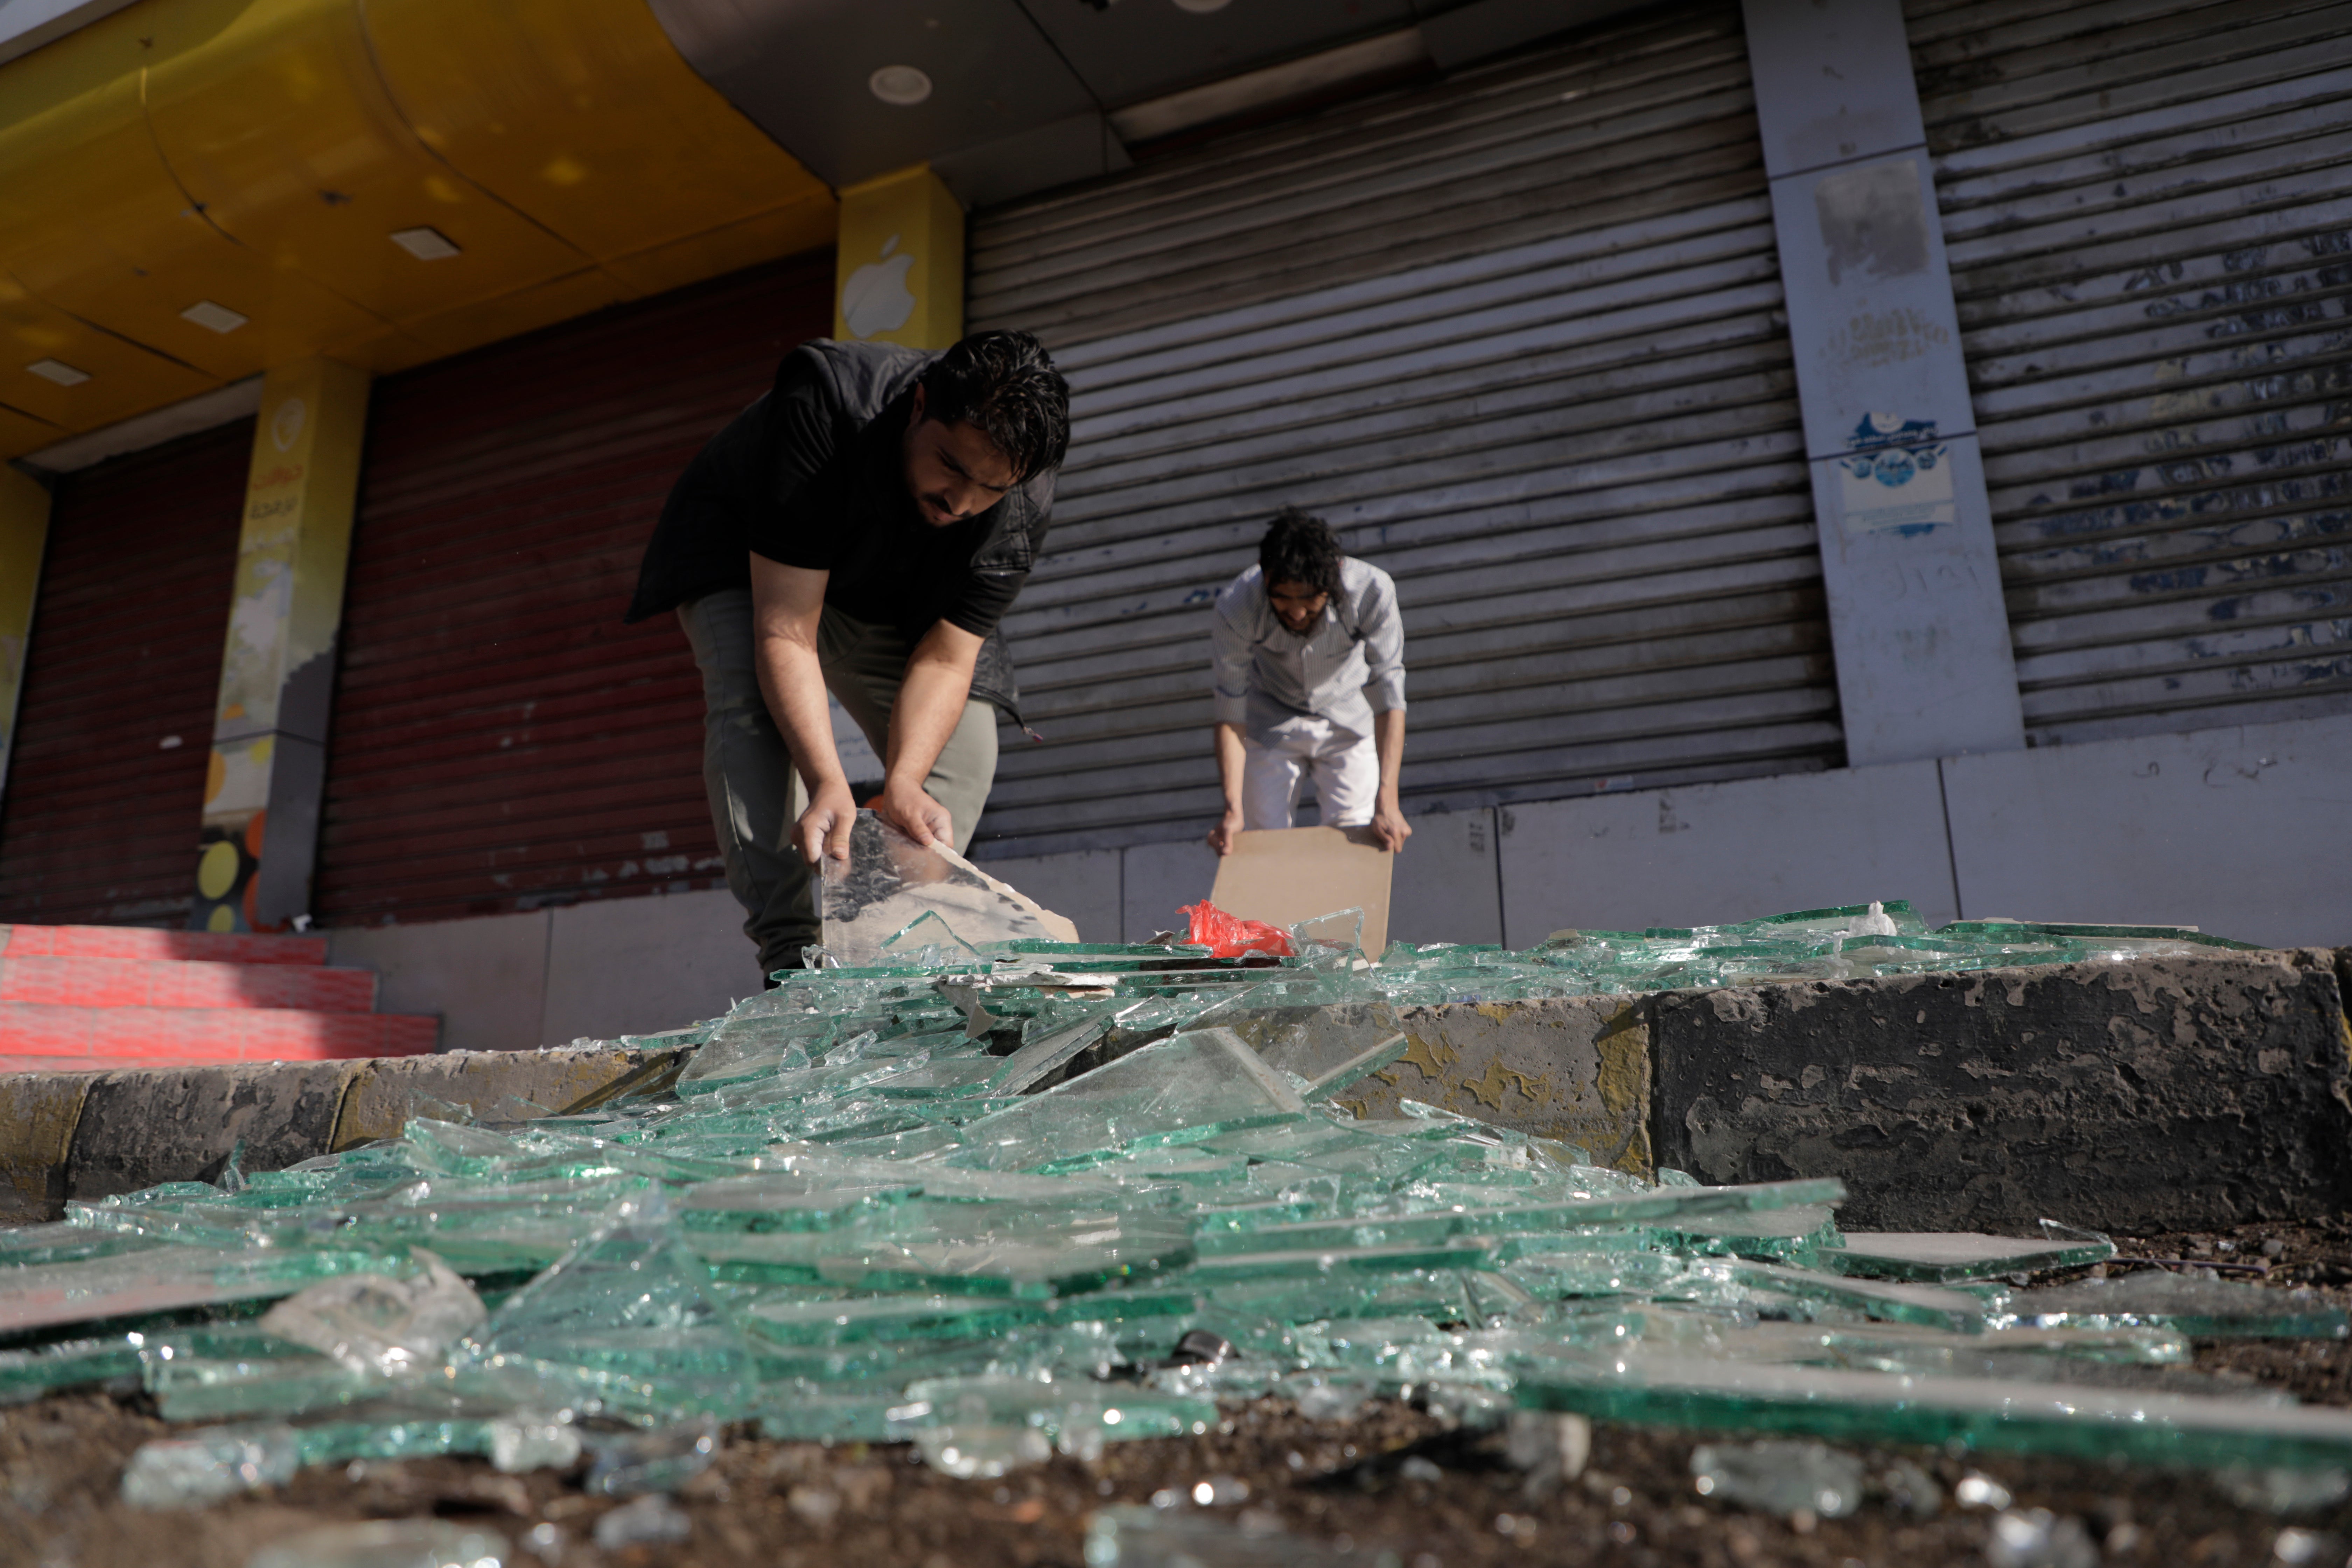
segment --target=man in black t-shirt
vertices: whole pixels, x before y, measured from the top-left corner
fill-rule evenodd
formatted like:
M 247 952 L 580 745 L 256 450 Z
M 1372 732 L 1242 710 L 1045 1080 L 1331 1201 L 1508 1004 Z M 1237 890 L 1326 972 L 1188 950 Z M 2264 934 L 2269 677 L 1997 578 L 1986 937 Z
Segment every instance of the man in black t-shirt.
M 997 331 L 976 334 L 938 355 L 881 344 L 813 341 L 785 357 L 772 388 L 710 440 L 673 488 L 645 557 L 628 621 L 676 609 L 701 669 L 706 703 L 704 776 L 727 874 L 767 973 L 801 965 L 801 949 L 821 934 L 810 868 L 824 854 L 845 858 L 856 807 L 833 743 L 828 689 L 870 741 L 886 766 L 877 813 L 918 841 L 968 846 L 994 776 L 997 710 L 1020 721 L 1011 664 L 996 629 L 1042 547 L 1067 433 L 1067 387 L 1033 336 Z

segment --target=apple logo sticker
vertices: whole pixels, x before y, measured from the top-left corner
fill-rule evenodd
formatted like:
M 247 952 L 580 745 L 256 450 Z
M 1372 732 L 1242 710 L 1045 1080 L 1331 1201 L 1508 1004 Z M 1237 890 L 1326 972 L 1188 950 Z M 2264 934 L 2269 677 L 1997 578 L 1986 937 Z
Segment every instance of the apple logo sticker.
M 880 259 L 856 268 L 846 280 L 842 292 L 842 313 L 848 331 L 854 338 L 864 339 L 904 326 L 918 303 L 906 280 L 915 258 L 908 252 L 896 252 L 901 237 L 894 233 L 881 247 Z
M 299 437 L 305 420 L 307 410 L 302 400 L 298 397 L 289 399 L 278 407 L 271 422 L 270 432 L 273 442 L 280 452 L 289 451 Z

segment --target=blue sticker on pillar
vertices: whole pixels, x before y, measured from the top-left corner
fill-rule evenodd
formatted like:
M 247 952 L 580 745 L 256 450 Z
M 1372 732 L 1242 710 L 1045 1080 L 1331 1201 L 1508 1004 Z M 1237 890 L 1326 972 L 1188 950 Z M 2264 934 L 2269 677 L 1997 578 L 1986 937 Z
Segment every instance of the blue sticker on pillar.
M 1913 536 L 1958 522 L 1957 508 L 1948 447 L 1938 439 L 1935 421 L 1906 419 L 1897 415 L 1874 413 L 1866 415 L 1846 440 L 1848 454 L 1838 460 L 1843 522 L 1848 536 L 1889 532 Z

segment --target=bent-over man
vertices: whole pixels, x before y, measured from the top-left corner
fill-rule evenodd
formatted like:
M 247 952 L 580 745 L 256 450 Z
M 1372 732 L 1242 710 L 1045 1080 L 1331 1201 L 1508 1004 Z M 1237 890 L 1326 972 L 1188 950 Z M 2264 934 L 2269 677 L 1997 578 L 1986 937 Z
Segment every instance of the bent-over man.
M 1392 579 L 1382 570 L 1342 553 L 1335 534 L 1322 520 L 1287 508 L 1275 518 L 1260 543 L 1259 564 L 1242 573 L 1218 595 L 1213 616 L 1214 741 L 1226 810 L 1207 840 L 1221 855 L 1231 854 L 1238 831 L 1291 827 L 1304 781 L 1312 775 L 1323 826 L 1369 826 L 1387 849 L 1399 851 L 1412 831 L 1400 809 L 1398 788 L 1405 725 L 1402 628 Z
M 968 847 L 993 781 L 999 709 L 1018 721 L 1017 688 L 997 626 L 1041 550 L 1067 439 L 1067 386 L 1034 337 L 992 331 L 936 354 L 882 344 L 814 340 L 785 356 L 772 388 L 712 438 L 675 485 L 649 544 L 627 620 L 676 609 L 701 672 L 706 707 L 704 777 L 726 873 L 766 973 L 801 966 L 803 948 L 822 935 L 810 868 L 825 853 L 845 859 L 857 807 L 833 742 L 828 689 L 885 763 L 876 812 L 918 842 Z

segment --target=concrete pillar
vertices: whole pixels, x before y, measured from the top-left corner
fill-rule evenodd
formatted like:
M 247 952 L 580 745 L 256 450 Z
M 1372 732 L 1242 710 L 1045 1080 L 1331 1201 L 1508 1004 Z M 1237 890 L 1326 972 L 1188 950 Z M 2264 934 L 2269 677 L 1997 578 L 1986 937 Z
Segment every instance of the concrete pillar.
M 0 464 L 0 792 L 5 790 L 48 525 L 50 493 L 39 482 L 15 469 Z
M 2022 721 L 1979 451 L 1900 0 L 1744 0 L 1747 32 L 1816 506 L 1848 757 L 1857 766 L 2022 747 Z
M 309 910 L 341 615 L 364 431 L 369 377 L 362 372 L 320 358 L 270 371 L 264 381 L 239 548 L 234 602 L 223 659 L 202 826 L 192 929 L 217 931 L 278 930 Z
M 841 190 L 838 230 L 835 337 L 844 340 L 883 342 L 920 349 L 944 349 L 963 336 L 964 274 L 964 216 L 961 205 L 928 165 L 919 165 Z

